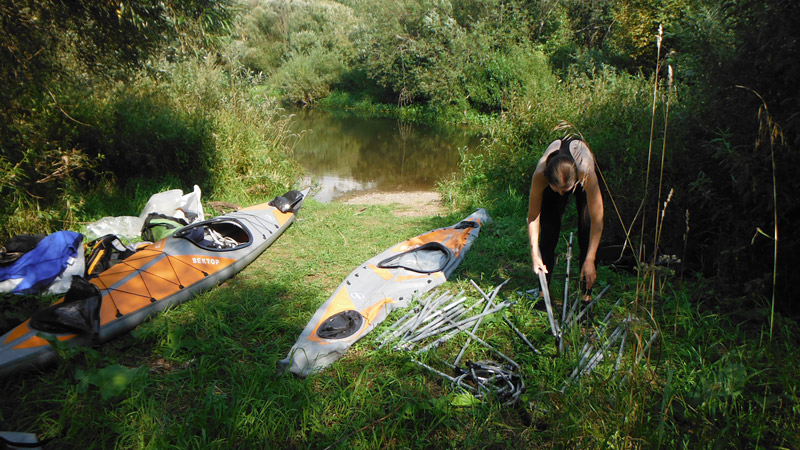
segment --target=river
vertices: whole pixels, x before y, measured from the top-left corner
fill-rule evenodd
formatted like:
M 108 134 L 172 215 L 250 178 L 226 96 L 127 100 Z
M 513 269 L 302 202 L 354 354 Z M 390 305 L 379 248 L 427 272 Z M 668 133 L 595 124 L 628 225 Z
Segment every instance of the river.
M 436 183 L 456 172 L 460 160 L 459 151 L 474 152 L 478 146 L 479 139 L 462 130 L 447 130 L 402 122 L 389 118 L 362 117 L 354 113 L 342 111 L 299 110 L 291 113 L 295 115 L 290 129 L 298 136 L 292 141 L 294 154 L 307 173 L 306 183 L 318 184 L 319 190 L 314 196 L 318 201 L 328 202 L 339 197 L 369 192 L 426 191 L 436 188 Z

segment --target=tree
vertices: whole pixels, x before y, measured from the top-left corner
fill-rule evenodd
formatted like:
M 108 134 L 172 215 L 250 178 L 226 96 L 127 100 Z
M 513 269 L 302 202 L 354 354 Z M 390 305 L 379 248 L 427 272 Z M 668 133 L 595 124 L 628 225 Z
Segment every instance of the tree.
M 193 44 L 207 45 L 215 34 L 230 27 L 233 10 L 230 0 L 178 0 L 158 1 L 152 0 L 106 1 L 79 0 L 75 1 L 55 0 L 6 0 L 0 4 L 0 80 L 6 88 L 0 95 L 0 106 L 6 119 L 17 114 L 23 96 L 46 89 L 52 82 L 68 82 L 70 78 L 97 76 L 122 79 L 134 69 L 141 68 L 150 58 L 159 53 L 174 55 L 189 50 Z
M 77 129 L 89 127 L 70 113 L 70 108 L 63 105 L 71 98 L 77 103 L 85 101 L 97 87 L 112 81 L 126 81 L 158 60 L 174 60 L 200 49 L 215 47 L 219 35 L 229 29 L 234 12 L 233 0 L 5 0 L 0 3 L 0 92 L 0 208 L 0 219 L 12 215 L 20 204 L 29 202 L 46 203 L 58 203 L 57 194 L 69 181 L 70 171 L 90 169 L 93 162 L 79 145 L 69 139 Z M 39 197 L 31 201 L 32 194 Z

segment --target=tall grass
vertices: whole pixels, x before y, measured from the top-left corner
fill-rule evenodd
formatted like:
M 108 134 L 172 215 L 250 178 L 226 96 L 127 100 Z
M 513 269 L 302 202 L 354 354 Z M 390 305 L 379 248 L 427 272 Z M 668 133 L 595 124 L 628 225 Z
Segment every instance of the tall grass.
M 772 282 L 770 310 L 770 340 L 772 339 L 775 305 L 775 299 L 778 269 L 778 225 L 779 221 L 778 206 L 778 191 L 777 182 L 775 152 L 775 147 L 784 144 L 784 135 L 779 125 L 775 123 L 768 110 L 766 102 L 757 92 L 754 92 L 761 102 L 758 112 L 759 124 L 759 130 L 755 145 L 756 148 L 760 148 L 765 145 L 769 145 L 772 180 L 773 224 L 773 235 L 766 234 L 759 226 L 756 230 L 757 234 L 753 238 L 754 241 L 758 234 L 765 236 L 773 241 L 773 259 Z
M 221 66 L 207 58 L 169 67 L 169 76 L 155 82 L 149 78 L 144 78 L 131 90 L 139 95 L 150 94 L 165 99 L 168 108 L 191 117 L 204 127 L 198 131 L 203 134 L 202 149 L 195 150 L 212 158 L 207 161 L 189 159 L 186 164 L 203 167 L 206 172 L 194 179 L 187 179 L 186 170 L 175 173 L 185 184 L 196 183 L 205 189 L 209 195 L 232 196 L 238 201 L 251 202 L 291 187 L 299 176 L 299 168 L 289 157 L 291 151 L 287 143 L 290 133 L 287 128 L 288 118 L 280 107 L 267 96 L 250 96 L 249 90 L 259 79 L 229 72 L 231 67 Z M 169 148 L 162 148 L 162 152 L 169 153 Z

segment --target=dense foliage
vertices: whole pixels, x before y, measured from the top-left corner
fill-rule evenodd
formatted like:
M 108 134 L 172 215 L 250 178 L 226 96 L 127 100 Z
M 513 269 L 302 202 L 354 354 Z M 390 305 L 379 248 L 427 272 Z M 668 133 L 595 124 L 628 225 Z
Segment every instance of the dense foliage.
M 232 2 L 203 0 L 171 2 L 138 1 L 117 3 L 14 0 L 0 5 L 0 79 L 5 87 L 0 94 L 0 233 L 4 239 L 21 232 L 47 232 L 76 226 L 77 221 L 113 214 L 137 214 L 147 197 L 157 189 L 202 187 L 209 195 L 221 189 L 242 187 L 263 195 L 284 189 L 295 179 L 295 165 L 286 160 L 282 120 L 268 100 L 241 94 L 255 79 L 239 73 L 237 64 L 227 58 L 225 43 L 236 11 Z M 100 209 L 91 206 L 93 196 L 99 197 Z M 111 194 L 116 201 L 101 200 Z
M 729 58 L 721 59 L 716 67 L 708 67 L 709 89 L 706 105 L 698 104 L 706 113 L 695 132 L 694 157 L 685 164 L 690 168 L 684 175 L 692 185 L 691 199 L 698 214 L 698 232 L 703 236 L 697 243 L 708 247 L 704 254 L 705 258 L 714 257 L 714 269 L 730 286 L 731 290 L 743 290 L 748 295 L 766 295 L 772 286 L 773 263 L 777 272 L 777 290 L 780 306 L 794 312 L 799 311 L 791 293 L 790 281 L 798 277 L 797 266 L 790 261 L 800 243 L 791 236 L 798 209 L 796 197 L 800 185 L 792 173 L 799 163 L 800 127 L 797 113 L 800 109 L 800 94 L 795 81 L 800 73 L 800 48 L 797 44 L 800 34 L 794 25 L 800 18 L 800 4 L 788 1 L 763 2 L 740 1 L 728 3 L 721 17 L 731 25 L 731 44 L 735 51 Z M 773 258 L 773 238 L 777 240 L 777 262 Z

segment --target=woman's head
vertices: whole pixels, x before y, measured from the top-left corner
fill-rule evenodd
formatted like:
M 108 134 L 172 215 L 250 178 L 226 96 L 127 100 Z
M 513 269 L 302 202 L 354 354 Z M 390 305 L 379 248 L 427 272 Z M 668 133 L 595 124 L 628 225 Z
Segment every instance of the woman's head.
M 555 153 L 548 158 L 544 174 L 551 188 L 552 189 L 562 195 L 572 191 L 577 184 L 578 180 L 578 174 L 575 162 L 571 156 L 563 154 Z

